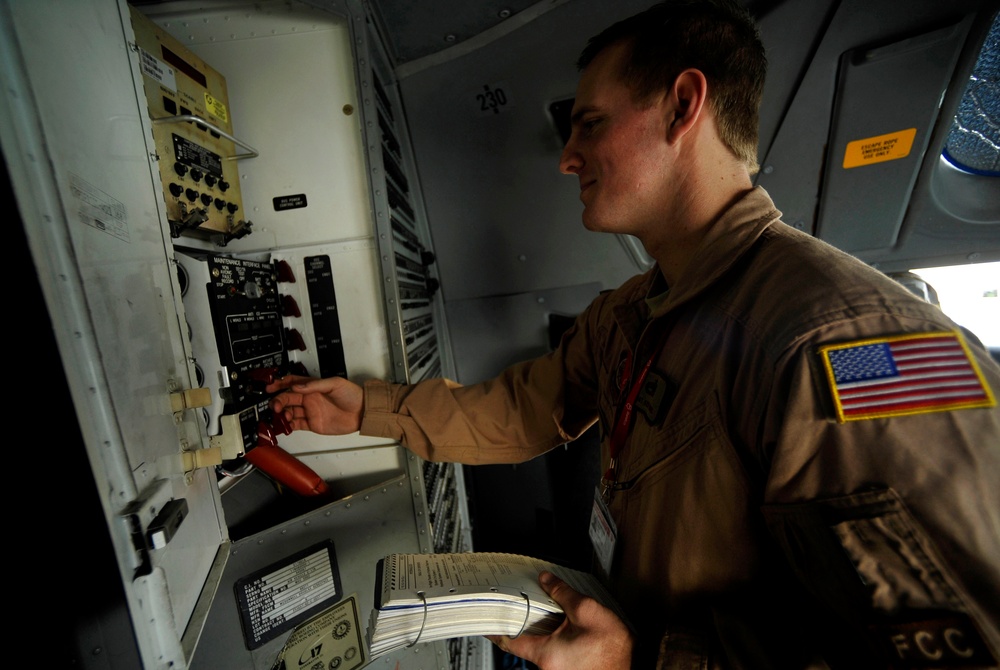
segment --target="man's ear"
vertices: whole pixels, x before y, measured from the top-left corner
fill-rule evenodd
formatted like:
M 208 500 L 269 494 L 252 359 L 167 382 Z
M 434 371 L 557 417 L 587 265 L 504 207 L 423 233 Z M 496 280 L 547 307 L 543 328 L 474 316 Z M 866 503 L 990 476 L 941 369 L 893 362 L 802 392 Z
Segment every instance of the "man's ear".
M 676 78 L 668 96 L 669 107 L 667 136 L 668 142 L 676 141 L 693 128 L 705 109 L 708 85 L 704 74 L 699 70 L 691 68 L 683 71 Z

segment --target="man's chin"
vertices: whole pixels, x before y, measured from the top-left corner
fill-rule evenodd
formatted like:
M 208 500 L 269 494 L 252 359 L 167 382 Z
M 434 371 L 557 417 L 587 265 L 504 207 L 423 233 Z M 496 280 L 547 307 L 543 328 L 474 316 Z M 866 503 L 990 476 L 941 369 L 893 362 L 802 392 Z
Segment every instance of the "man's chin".
M 585 210 L 582 217 L 582 222 L 585 229 L 594 232 L 608 232 L 607 222 L 595 216 L 591 215 Z

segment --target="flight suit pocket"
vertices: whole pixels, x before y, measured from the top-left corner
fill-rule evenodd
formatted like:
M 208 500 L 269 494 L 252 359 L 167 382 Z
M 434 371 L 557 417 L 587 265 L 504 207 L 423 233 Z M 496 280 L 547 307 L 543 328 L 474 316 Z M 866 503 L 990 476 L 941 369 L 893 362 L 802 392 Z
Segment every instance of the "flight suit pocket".
M 678 420 L 658 429 L 638 428 L 626 450 L 624 487 L 613 497 L 613 512 L 617 513 L 623 550 L 622 572 L 637 577 L 641 589 L 653 583 L 664 589 L 664 598 L 683 598 L 690 594 L 718 590 L 750 578 L 758 559 L 757 539 L 760 529 L 752 517 L 756 516 L 756 505 L 751 507 L 747 477 L 722 427 L 717 403 L 713 397 L 692 408 Z
M 769 528 L 805 587 L 844 619 L 860 623 L 871 647 L 878 650 L 896 667 L 926 667 L 929 662 L 945 667 L 991 667 L 995 656 L 977 630 L 968 607 L 954 585 L 958 582 L 938 557 L 934 545 L 893 490 L 883 489 L 802 504 L 764 506 L 763 512 Z

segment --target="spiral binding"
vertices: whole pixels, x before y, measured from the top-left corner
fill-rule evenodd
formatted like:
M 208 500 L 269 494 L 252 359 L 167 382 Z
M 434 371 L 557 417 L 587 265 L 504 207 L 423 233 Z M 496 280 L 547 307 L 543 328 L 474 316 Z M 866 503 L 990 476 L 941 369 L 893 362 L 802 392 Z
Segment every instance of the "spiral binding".
M 405 648 L 410 648 L 419 643 L 425 629 L 428 613 L 428 609 L 425 592 L 423 591 L 417 591 L 417 595 L 423 604 L 423 616 L 420 628 L 416 637 L 413 642 L 407 644 Z M 520 629 L 516 635 L 511 638 L 517 638 L 525 631 L 530 615 L 530 597 L 522 590 L 521 595 L 525 598 L 526 606 L 524 620 Z
M 519 637 L 524 631 L 527 625 L 528 620 L 530 615 L 530 599 L 526 593 L 522 591 L 521 594 L 526 600 L 526 611 L 524 620 L 522 626 L 517 635 L 513 636 L 515 638 Z
M 421 637 L 425 628 L 427 617 L 427 603 L 424 591 L 418 591 L 417 594 L 423 603 L 423 617 L 420 629 L 416 638 L 412 643 L 406 645 L 406 649 L 412 647 L 419 643 Z

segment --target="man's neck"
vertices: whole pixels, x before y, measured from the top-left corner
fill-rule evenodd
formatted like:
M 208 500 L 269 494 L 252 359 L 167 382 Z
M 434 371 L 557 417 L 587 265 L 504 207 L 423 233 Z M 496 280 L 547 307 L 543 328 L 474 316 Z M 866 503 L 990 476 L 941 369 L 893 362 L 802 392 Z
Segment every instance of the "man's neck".
M 707 238 L 723 232 L 713 230 L 727 210 L 754 187 L 745 168 L 733 174 L 717 175 L 709 181 L 705 180 L 683 184 L 678 190 L 683 196 L 670 211 L 666 212 L 663 224 L 640 238 L 650 256 L 655 259 L 669 286 L 673 286 L 688 268 L 692 259 Z

